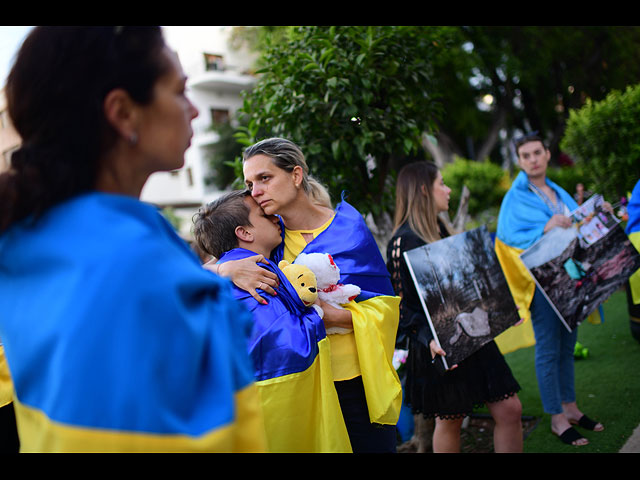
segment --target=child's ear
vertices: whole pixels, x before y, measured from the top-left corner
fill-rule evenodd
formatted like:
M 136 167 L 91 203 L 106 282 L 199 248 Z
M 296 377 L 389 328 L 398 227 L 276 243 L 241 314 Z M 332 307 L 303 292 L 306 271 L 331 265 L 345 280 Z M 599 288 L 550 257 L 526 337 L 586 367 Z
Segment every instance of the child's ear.
M 244 226 L 237 226 L 235 230 L 235 234 L 238 239 L 245 242 L 252 242 L 254 239 L 252 232 L 251 232 Z

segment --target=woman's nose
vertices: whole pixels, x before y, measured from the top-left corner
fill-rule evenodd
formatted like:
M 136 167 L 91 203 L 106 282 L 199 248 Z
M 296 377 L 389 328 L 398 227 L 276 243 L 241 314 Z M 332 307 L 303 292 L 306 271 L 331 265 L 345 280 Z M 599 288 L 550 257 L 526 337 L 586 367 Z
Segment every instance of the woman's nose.
M 194 119 L 198 117 L 199 115 L 199 111 L 195 106 L 194 104 L 190 102 L 191 110 L 191 119 Z

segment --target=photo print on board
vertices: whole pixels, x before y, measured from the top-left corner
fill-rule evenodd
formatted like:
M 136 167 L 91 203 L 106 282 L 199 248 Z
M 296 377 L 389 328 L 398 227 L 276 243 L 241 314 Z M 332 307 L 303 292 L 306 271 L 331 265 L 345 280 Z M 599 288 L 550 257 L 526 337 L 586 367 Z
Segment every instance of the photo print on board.
M 442 359 L 445 369 L 450 368 L 463 360 L 520 320 L 514 301 L 495 253 L 492 239 L 485 226 L 461 233 L 405 252 L 404 256 L 418 293 L 430 327 L 434 337 L 446 354 Z
M 572 331 L 628 280 L 631 275 L 640 267 L 640 255 L 629 240 L 615 215 L 603 209 L 603 198 L 599 195 L 595 195 L 570 214 L 573 221 L 572 227 L 565 229 L 557 227 L 548 232 L 539 240 L 519 256 L 548 300 L 561 321 L 568 330 Z

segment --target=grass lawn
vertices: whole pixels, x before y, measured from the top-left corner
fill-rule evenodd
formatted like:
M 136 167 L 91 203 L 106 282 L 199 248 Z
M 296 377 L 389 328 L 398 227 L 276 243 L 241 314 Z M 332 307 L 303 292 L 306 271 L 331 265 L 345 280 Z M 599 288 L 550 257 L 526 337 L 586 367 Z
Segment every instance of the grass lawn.
M 640 343 L 631 336 L 625 291 L 617 291 L 604 305 L 605 323 L 596 326 L 585 321 L 578 328 L 578 341 L 589 349 L 588 358 L 575 360 L 575 378 L 578 406 L 590 417 L 604 424 L 605 430 L 601 432 L 580 431 L 590 441 L 590 445 L 579 447 L 566 445 L 550 432 L 550 416 L 544 413 L 539 396 L 534 365 L 534 346 L 505 355 L 505 357 L 522 388 L 519 394 L 523 407 L 523 415 L 539 418 L 537 425 L 524 440 L 524 453 L 617 453 L 640 422 Z

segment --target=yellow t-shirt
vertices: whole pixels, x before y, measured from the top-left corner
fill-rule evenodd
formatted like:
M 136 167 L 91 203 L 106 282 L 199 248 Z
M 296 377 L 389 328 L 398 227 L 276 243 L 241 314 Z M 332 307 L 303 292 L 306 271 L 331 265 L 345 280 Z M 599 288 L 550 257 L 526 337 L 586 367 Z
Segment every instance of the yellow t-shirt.
M 338 334 L 328 335 L 330 350 L 333 381 L 342 381 L 362 377 L 370 420 L 373 423 L 393 425 L 397 424 L 402 403 L 402 389 L 398 375 L 393 365 L 392 360 L 398 323 L 400 298 L 396 296 L 381 295 L 360 302 L 352 301 L 343 306 L 351 312 L 354 327 L 353 332 L 344 335 Z M 308 244 L 302 234 L 311 234 L 314 239 L 332 224 L 333 218 L 316 230 L 300 231 L 285 230 L 284 259 L 292 263 Z
M 335 381 L 346 380 L 353 379 L 361 375 L 355 338 L 353 332 L 346 334 L 339 334 L 327 335 L 330 341 L 333 377 Z M 307 242 L 302 234 L 312 234 L 314 239 L 330 225 L 336 215 L 333 215 L 325 224 L 316 229 L 310 230 L 293 230 L 285 229 L 285 241 L 283 259 L 289 262 L 293 262 L 306 246 Z

